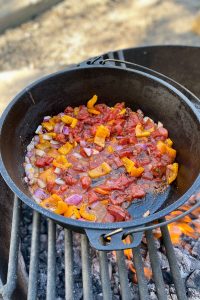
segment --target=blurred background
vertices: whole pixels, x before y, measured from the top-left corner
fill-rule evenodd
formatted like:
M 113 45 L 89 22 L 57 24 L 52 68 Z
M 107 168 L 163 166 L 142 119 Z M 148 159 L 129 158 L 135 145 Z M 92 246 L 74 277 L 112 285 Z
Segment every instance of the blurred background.
M 0 0 L 0 114 L 15 94 L 28 84 L 37 78 L 88 58 L 106 52 L 123 48 L 162 44 L 166 45 L 173 44 L 200 46 L 200 0 L 194 0 L 80 0 L 64 0 Z

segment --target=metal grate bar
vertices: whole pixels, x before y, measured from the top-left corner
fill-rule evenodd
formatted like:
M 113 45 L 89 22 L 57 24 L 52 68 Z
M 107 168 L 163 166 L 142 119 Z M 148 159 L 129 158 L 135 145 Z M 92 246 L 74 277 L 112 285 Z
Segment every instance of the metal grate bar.
M 138 281 L 139 295 L 141 300 L 149 300 L 149 296 L 148 292 L 147 283 L 144 273 L 142 257 L 140 251 L 140 246 L 133 248 L 133 258 L 134 266 L 136 270 L 137 280 Z
M 4 300 L 11 299 L 11 297 L 16 287 L 17 279 L 17 272 L 18 262 L 19 242 L 19 231 L 20 217 L 21 203 L 15 194 L 14 199 L 13 212 L 12 221 L 12 225 L 10 243 L 9 260 L 8 264 L 7 281 L 6 285 L 2 287 L 2 295 Z
M 66 229 L 64 229 L 65 237 L 65 299 L 69 300 L 73 300 L 73 253 L 72 248 L 73 244 L 72 237 L 72 233 L 70 230 Z
M 121 292 L 122 300 L 129 300 L 131 299 L 129 286 L 128 277 L 127 266 L 126 268 L 124 253 L 121 249 L 120 251 L 116 251 L 116 255 L 117 259 L 118 268 L 120 283 Z
M 47 286 L 46 299 L 49 300 L 55 300 L 56 298 L 56 247 L 56 225 L 52 220 L 48 220 L 48 256 L 47 267 L 48 265 L 47 274 Z
M 146 231 L 146 236 L 149 253 L 152 269 L 153 273 L 153 277 L 155 282 L 157 294 L 158 299 L 161 300 L 167 300 L 167 296 L 165 292 L 165 286 L 161 269 L 159 259 L 155 245 L 153 234 L 151 230 L 147 230 L 149 231 Z
M 90 263 L 89 252 L 89 245 L 87 236 L 84 234 L 82 234 L 81 237 L 81 248 L 82 266 L 82 272 L 83 288 L 83 292 L 84 300 L 92 300 L 93 298 L 92 290 L 91 275 Z
M 99 251 L 100 268 L 101 282 L 102 286 L 103 298 L 105 300 L 112 300 L 111 286 L 110 284 L 109 271 L 108 266 L 107 253 L 104 251 Z
M 180 300 L 187 300 L 187 298 L 184 284 L 182 279 L 180 273 L 176 257 L 172 243 L 170 237 L 169 232 L 167 226 L 162 226 L 161 229 L 163 241 L 164 245 L 166 249 L 166 255 L 168 259 L 170 267 L 171 272 L 173 279 L 177 295 L 177 298 Z
M 28 288 L 28 294 L 27 298 L 28 300 L 32 300 L 37 299 L 37 286 L 38 266 L 38 261 L 39 247 L 39 243 L 40 223 L 40 215 L 39 213 L 35 211 L 33 215 L 32 234 L 31 248 L 30 261 L 29 277 Z

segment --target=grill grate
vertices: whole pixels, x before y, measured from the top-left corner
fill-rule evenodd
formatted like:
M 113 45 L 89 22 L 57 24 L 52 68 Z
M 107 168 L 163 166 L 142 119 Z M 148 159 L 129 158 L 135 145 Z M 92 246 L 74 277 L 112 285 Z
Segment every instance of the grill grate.
M 19 233 L 21 202 L 15 195 L 14 200 L 11 237 L 10 242 L 10 249 L 6 284 L 4 286 L 0 279 L 0 293 L 5 300 L 11 299 L 17 284 L 17 273 L 19 246 Z M 28 288 L 27 300 L 33 300 L 37 299 L 37 282 L 39 263 L 39 248 L 40 226 L 40 215 L 34 211 L 33 213 L 32 234 Z M 56 233 L 56 224 L 52 221 L 48 219 L 48 244 L 47 279 L 46 300 L 55 300 L 56 298 Z M 167 226 L 162 226 L 161 231 L 170 267 L 171 273 L 174 283 L 178 299 L 183 300 L 187 299 L 184 285 L 179 272 L 178 265 L 168 230 Z M 157 292 L 157 296 L 159 300 L 167 299 L 163 277 L 153 236 L 152 230 L 147 230 L 146 236 L 153 275 Z M 70 300 L 74 300 L 73 271 L 73 242 L 72 237 L 73 233 L 69 229 L 64 229 L 65 241 L 65 299 Z M 81 235 L 81 247 L 82 269 L 83 293 L 84 299 L 88 300 L 93 299 L 92 291 L 91 270 L 89 251 L 89 244 L 86 235 Z M 133 261 L 137 276 L 140 299 L 145 300 L 149 299 L 147 283 L 144 273 L 143 263 L 140 250 L 140 246 L 133 249 Z M 131 295 L 128 283 L 128 271 L 125 264 L 124 251 L 117 251 L 116 256 L 119 273 L 121 296 L 122 300 L 131 300 Z M 99 251 L 100 272 L 103 297 L 104 300 L 112 300 L 112 294 L 108 268 L 107 253 L 103 251 Z M 124 56 L 123 51 L 119 51 L 114 54 L 110 53 L 106 56 L 109 58 L 116 58 L 124 61 Z M 120 65 L 125 68 L 125 63 Z

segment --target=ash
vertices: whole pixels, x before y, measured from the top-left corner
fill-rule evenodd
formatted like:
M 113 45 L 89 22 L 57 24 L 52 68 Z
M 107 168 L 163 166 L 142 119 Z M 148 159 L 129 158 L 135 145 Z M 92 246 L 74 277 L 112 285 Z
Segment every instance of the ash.
M 189 300 L 200 300 L 200 238 L 196 240 L 187 236 L 182 239 L 187 247 L 179 246 L 174 247 L 175 252 L 182 278 L 183 278 L 187 292 L 187 296 Z M 38 280 L 38 299 L 42 300 L 46 298 L 47 270 L 47 242 L 48 238 L 47 231 L 47 223 L 45 219 L 41 217 L 40 238 L 39 263 Z M 56 300 L 60 300 L 65 299 L 64 264 L 64 231 L 61 226 L 57 226 L 56 261 L 57 274 L 56 279 L 57 295 Z M 21 250 L 25 261 L 27 272 L 29 272 L 31 242 L 32 226 L 32 210 L 23 204 L 22 212 L 23 216 L 21 226 Z M 73 237 L 73 257 L 74 267 L 73 271 L 74 285 L 74 299 L 79 300 L 83 299 L 83 291 L 82 274 L 81 259 L 80 234 L 74 232 Z M 168 300 L 176 300 L 177 298 L 167 258 L 165 254 L 165 250 L 160 239 L 155 239 L 156 246 L 164 279 L 166 292 Z M 98 252 L 90 247 L 90 255 L 92 275 L 93 300 L 103 300 L 101 284 L 99 258 Z M 113 300 L 118 300 L 122 299 L 120 295 L 120 283 L 115 253 L 110 251 L 107 255 L 108 259 L 108 264 L 109 274 L 113 296 Z M 141 244 L 141 251 L 145 268 L 150 271 L 146 273 L 148 284 L 149 296 L 151 300 L 157 300 L 156 289 L 151 273 L 151 266 L 145 237 Z M 136 275 L 130 265 L 134 268 L 132 261 L 125 256 L 131 296 L 130 300 L 139 300 L 138 288 Z

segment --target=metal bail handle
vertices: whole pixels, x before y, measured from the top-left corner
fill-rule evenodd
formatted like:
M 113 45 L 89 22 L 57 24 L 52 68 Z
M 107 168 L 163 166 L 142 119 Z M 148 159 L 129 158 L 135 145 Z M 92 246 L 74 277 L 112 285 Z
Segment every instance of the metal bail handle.
M 123 233 L 123 228 L 118 228 L 120 229 L 117 229 L 112 232 L 110 230 L 98 229 L 87 229 L 85 230 L 89 240 L 91 246 L 98 250 L 106 251 L 127 249 L 136 247 L 141 243 L 143 235 L 143 232 L 140 232 L 136 233 L 130 237 L 131 241 L 128 244 L 123 241 L 124 231 Z M 105 237 L 107 236 L 108 238 Z

